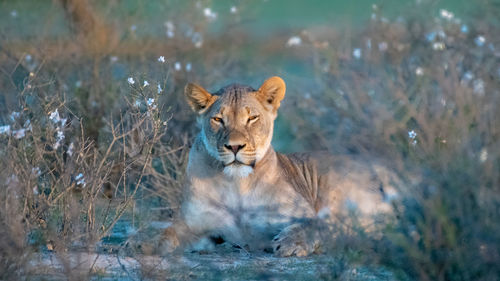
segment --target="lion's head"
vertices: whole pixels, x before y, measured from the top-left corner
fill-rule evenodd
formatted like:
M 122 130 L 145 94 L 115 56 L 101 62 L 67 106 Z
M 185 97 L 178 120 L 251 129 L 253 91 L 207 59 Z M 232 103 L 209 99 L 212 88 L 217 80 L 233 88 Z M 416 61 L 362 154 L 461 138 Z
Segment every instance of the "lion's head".
M 251 87 L 234 84 L 227 86 L 212 94 L 200 86 L 190 83 L 185 88 L 185 95 L 190 106 L 198 115 L 197 121 L 201 129 L 200 133 L 205 147 L 209 154 L 223 164 L 225 174 L 232 176 L 245 177 L 252 173 L 254 166 L 264 157 L 270 146 L 273 133 L 273 125 L 281 101 L 284 97 L 286 88 L 284 81 L 278 77 L 271 77 L 263 83 L 257 91 Z

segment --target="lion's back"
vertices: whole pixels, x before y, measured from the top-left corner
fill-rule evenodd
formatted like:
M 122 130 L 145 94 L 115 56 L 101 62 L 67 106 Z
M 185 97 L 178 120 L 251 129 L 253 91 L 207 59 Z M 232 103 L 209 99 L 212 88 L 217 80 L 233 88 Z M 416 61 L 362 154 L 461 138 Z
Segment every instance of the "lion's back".
M 328 210 L 330 214 L 336 216 L 354 211 L 367 217 L 390 213 L 390 200 L 396 196 L 398 179 L 397 175 L 384 165 L 374 160 L 366 159 L 352 155 L 332 155 L 327 152 L 278 154 L 278 164 L 284 176 L 297 192 L 301 194 L 314 208 L 317 212 Z

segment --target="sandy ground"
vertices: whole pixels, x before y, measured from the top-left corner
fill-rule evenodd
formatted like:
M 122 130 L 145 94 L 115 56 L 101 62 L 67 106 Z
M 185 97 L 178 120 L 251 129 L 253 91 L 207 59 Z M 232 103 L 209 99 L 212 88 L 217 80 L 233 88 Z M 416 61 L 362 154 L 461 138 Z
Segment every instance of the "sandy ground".
M 90 275 L 90 280 L 397 280 L 390 272 L 382 269 L 351 265 L 324 255 L 316 255 L 305 258 L 277 258 L 270 254 L 263 254 L 255 255 L 241 252 L 205 254 L 193 253 L 186 253 L 182 255 L 166 257 L 136 255 L 132 257 L 119 254 L 101 254 L 78 252 L 59 254 L 52 252 L 37 254 L 31 262 L 32 272 L 42 280 L 66 280 L 69 275 L 79 278 L 87 279 Z

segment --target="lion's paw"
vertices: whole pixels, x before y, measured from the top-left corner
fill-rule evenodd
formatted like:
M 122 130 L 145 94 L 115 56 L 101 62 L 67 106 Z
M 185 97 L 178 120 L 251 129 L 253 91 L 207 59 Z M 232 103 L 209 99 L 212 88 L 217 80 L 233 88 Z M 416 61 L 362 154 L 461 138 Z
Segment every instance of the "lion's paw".
M 289 226 L 282 230 L 279 234 L 275 236 L 272 242 L 273 249 L 275 255 L 282 257 L 295 256 L 306 256 L 313 253 L 317 252 L 319 248 L 319 241 L 318 236 L 316 231 L 304 226 L 300 224 L 294 224 Z
M 166 228 L 159 241 L 158 246 L 158 253 L 161 255 L 166 255 L 172 253 L 179 248 L 180 244 L 180 242 L 175 229 L 172 227 L 168 227 L 170 228 Z

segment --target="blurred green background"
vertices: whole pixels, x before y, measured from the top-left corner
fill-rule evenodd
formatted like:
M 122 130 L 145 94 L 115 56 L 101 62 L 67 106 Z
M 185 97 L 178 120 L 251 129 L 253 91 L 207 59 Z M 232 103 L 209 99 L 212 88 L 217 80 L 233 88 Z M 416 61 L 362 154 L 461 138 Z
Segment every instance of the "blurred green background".
M 312 27 L 318 25 L 334 25 L 338 27 L 358 27 L 364 25 L 371 17 L 373 4 L 377 6 L 384 11 L 386 17 L 392 19 L 403 16 L 414 9 L 416 3 L 428 4 L 427 16 L 437 16 L 439 9 L 447 9 L 453 12 L 458 17 L 466 19 L 477 4 L 476 1 L 454 0 L 431 1 L 427 0 L 367 0 L 345 1 L 338 0 L 326 1 L 316 0 L 306 1 L 262 0 L 250 1 L 220 0 L 218 1 L 198 1 L 203 8 L 209 7 L 218 15 L 218 19 L 209 24 L 209 31 L 214 32 L 224 32 L 228 22 L 228 17 L 242 17 L 246 20 L 242 25 L 246 32 L 259 37 L 265 37 L 279 31 Z M 68 31 L 64 24 L 63 11 L 54 6 L 52 0 L 19 0 L 17 1 L 3 1 L 0 13 L 1 23 L 8 35 L 17 37 L 24 36 L 28 37 L 43 34 L 49 36 L 66 36 Z M 171 0 L 167 1 L 147 1 L 126 0 L 122 1 L 105 1 L 95 4 L 105 6 L 114 3 L 113 12 L 108 20 L 124 20 L 123 24 L 131 21 L 140 29 L 139 36 L 164 36 L 162 25 L 165 20 L 182 19 L 182 11 L 187 9 L 194 1 Z M 231 7 L 238 9 L 242 5 L 246 8 L 236 13 L 231 13 Z M 15 10 L 20 18 L 13 21 L 11 14 Z M 19 28 L 19 24 L 31 26 L 29 28 Z M 54 18 L 51 22 L 47 22 L 47 18 Z

